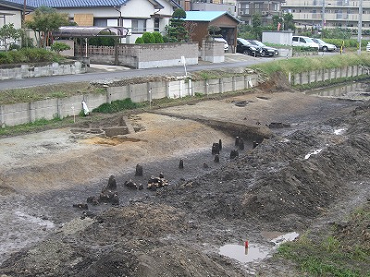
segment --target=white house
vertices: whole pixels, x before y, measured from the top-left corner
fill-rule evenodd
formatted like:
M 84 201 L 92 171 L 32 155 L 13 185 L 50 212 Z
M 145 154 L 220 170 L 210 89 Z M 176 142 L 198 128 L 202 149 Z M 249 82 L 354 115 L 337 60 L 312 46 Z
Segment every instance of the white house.
M 0 28 L 7 24 L 13 24 L 15 29 L 19 29 L 22 27 L 22 23 L 23 15 L 33 10 L 33 8 L 23 4 L 14 3 L 9 1 L 0 1 Z M 4 49 L 6 48 L 6 44 L 12 43 L 15 41 L 4 40 L 0 40 L 0 49 Z
M 27 0 L 27 5 L 37 8 L 41 6 L 53 7 L 60 12 L 68 14 L 71 21 L 75 22 L 80 26 L 116 27 L 124 27 L 130 30 L 131 35 L 126 38 L 122 39 L 121 43 L 134 43 L 137 37 L 139 37 L 146 31 L 150 32 L 157 31 L 163 34 L 175 9 L 180 7 L 174 0 L 91 0 L 87 1 L 81 0 Z M 25 0 L 9 0 L 10 2 L 18 4 L 23 4 Z

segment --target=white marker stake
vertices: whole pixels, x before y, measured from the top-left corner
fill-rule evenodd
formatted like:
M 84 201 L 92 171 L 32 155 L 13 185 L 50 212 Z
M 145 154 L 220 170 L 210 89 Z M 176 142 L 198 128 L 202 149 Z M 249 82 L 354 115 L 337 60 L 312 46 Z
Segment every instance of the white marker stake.
M 71 108 L 73 112 L 74 124 L 76 122 L 75 117 L 75 109 L 73 104 Z
M 186 78 L 187 76 L 186 61 L 186 60 L 184 56 L 181 56 L 181 60 L 184 66 L 185 74 Z

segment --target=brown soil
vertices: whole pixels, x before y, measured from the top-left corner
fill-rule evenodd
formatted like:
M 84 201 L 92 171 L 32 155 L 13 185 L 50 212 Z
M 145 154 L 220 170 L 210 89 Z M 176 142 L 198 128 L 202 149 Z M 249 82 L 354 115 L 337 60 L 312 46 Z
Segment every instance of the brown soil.
M 194 104 L 159 109 L 148 112 L 128 115 L 127 124 L 136 131 L 127 135 L 108 138 L 90 131 L 109 125 L 116 126 L 122 118 L 122 114 L 88 126 L 55 130 L 0 140 L 1 167 L 0 172 L 1 223 L 0 274 L 7 276 L 237 276 L 298 276 L 296 268 L 284 261 L 275 262 L 271 260 L 243 263 L 219 254 L 220 247 L 226 244 L 242 244 L 246 240 L 273 253 L 271 238 L 289 232 L 304 233 L 308 228 L 322 230 L 336 222 L 342 222 L 348 213 L 367 202 L 370 197 L 369 175 L 370 151 L 370 116 L 369 103 L 317 97 L 289 91 L 283 82 L 276 82 L 244 95 L 199 102 Z M 99 196 L 111 175 L 115 175 L 119 205 L 101 203 L 97 205 L 88 204 L 88 211 L 72 206 L 86 204 L 88 197 Z M 155 190 L 147 190 L 146 185 L 150 176 L 158 176 L 162 172 L 169 185 Z M 219 155 L 220 162 L 216 163 L 211 152 L 212 145 L 221 139 L 223 147 Z M 129 180 L 144 186 L 144 190 L 132 190 L 123 184 Z M 143 165 L 144 176 L 135 176 L 136 164 Z M 244 140 L 244 150 L 235 146 L 236 136 Z M 230 152 L 237 148 L 239 155 L 236 159 L 230 159 Z M 184 163 L 184 169 L 179 168 L 180 158 Z M 253 141 L 260 143 L 253 149 Z

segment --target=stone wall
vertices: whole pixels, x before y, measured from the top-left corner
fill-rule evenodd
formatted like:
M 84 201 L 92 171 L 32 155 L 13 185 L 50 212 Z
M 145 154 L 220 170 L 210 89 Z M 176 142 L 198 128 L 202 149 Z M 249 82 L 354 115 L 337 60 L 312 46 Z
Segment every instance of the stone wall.
M 77 61 L 75 62 L 69 62 L 60 64 L 58 63 L 51 63 L 28 65 L 28 64 L 16 66 L 5 66 L 5 65 L 0 68 L 0 80 L 15 79 L 31 78 L 36 77 L 53 76 L 60 75 L 70 75 L 84 73 L 88 70 L 81 62 Z

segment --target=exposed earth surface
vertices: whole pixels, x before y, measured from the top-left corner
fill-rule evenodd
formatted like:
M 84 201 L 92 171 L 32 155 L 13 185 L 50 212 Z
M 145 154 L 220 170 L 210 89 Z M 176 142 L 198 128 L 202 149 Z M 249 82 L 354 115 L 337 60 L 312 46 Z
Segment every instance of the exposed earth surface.
M 292 262 L 270 258 L 286 235 L 298 236 L 311 229 L 312 235 L 329 229 L 334 223 L 343 224 L 350 212 L 359 207 L 370 204 L 370 100 L 355 100 L 344 97 L 321 97 L 294 91 L 277 78 L 241 95 L 230 97 L 218 97 L 185 105 L 116 114 L 98 122 L 85 121 L 66 128 L 0 139 L 0 240 L 0 276 L 254 276 L 302 276 Z M 364 229 L 357 235 L 356 240 L 369 244 L 370 229 Z M 129 131 L 126 135 L 106 136 L 107 129 L 124 128 Z M 365 83 L 357 94 L 368 96 L 370 90 Z M 248 253 L 244 249 L 247 240 L 249 244 Z

